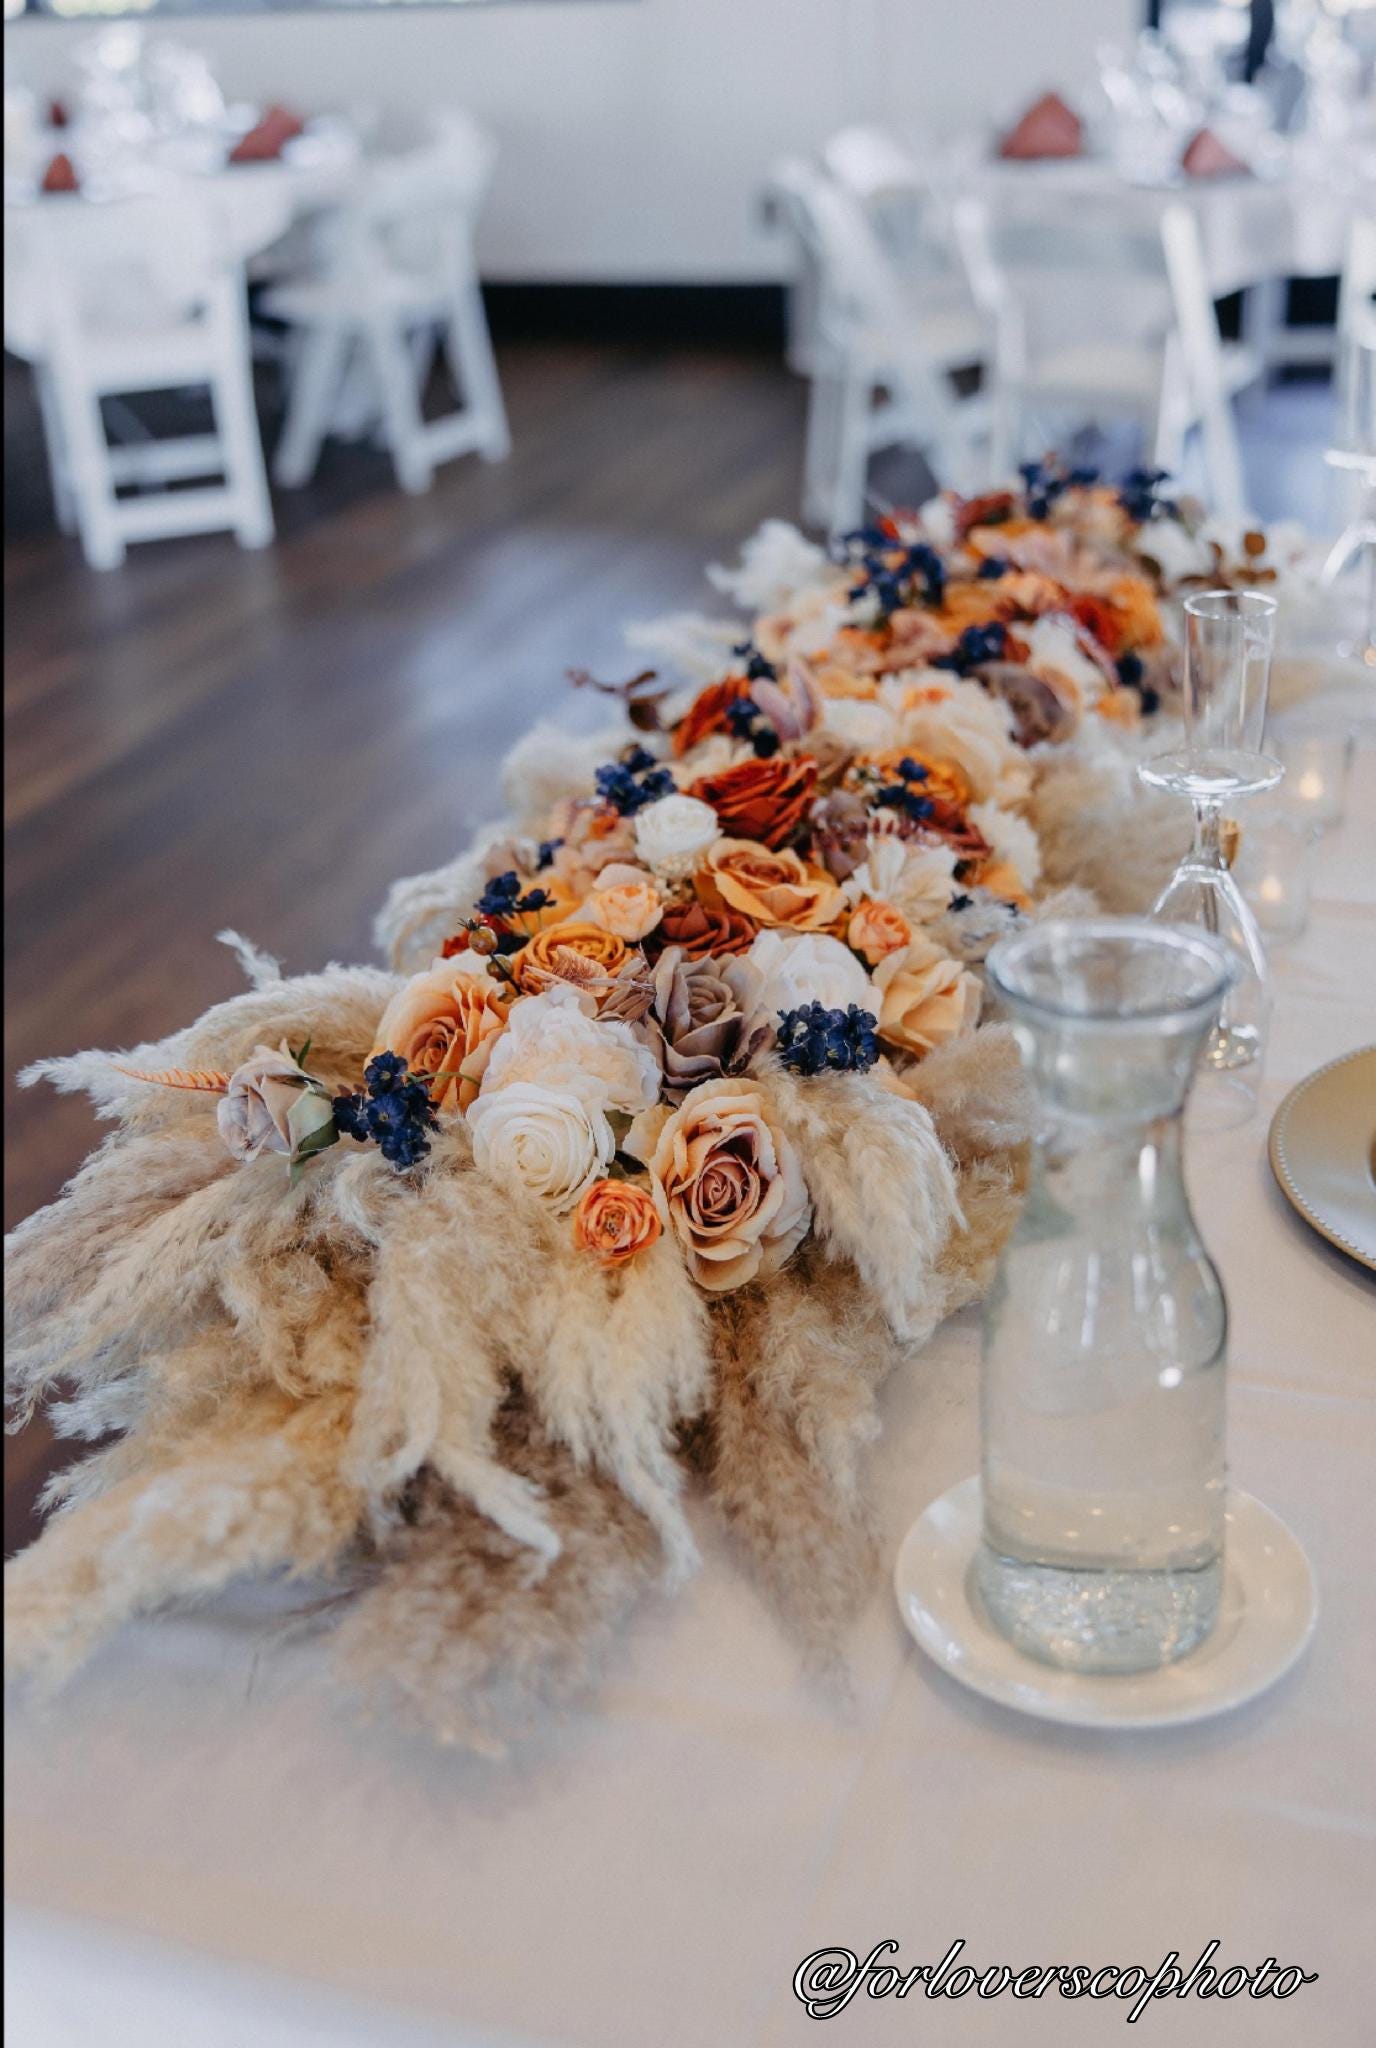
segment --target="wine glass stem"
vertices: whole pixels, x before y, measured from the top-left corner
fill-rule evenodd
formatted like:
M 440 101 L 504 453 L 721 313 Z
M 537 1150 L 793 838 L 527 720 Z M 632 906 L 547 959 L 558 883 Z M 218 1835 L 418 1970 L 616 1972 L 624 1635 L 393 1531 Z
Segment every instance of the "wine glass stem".
M 1221 807 L 1216 799 L 1194 798 L 1194 841 L 1190 858 L 1195 865 L 1220 871 L 1225 865 L 1222 852 Z M 1202 900 L 1203 918 L 1206 929 L 1216 936 L 1219 930 L 1216 901 L 1212 889 L 1205 889 Z

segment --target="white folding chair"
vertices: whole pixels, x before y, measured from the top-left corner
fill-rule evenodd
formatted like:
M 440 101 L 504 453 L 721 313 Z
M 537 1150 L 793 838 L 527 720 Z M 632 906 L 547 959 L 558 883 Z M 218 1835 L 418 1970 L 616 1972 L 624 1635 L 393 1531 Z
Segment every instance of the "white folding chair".
M 262 547 L 274 531 L 253 396 L 242 265 L 224 254 L 210 209 L 191 189 L 100 205 L 78 200 L 50 203 L 18 230 L 27 238 L 23 274 L 36 302 L 21 347 L 33 360 L 58 518 L 65 531 L 78 531 L 89 565 L 102 571 L 123 562 L 127 543 L 228 529 L 247 547 Z M 214 414 L 210 433 L 154 438 L 123 405 L 119 416 L 138 438 L 111 445 L 101 404 L 134 392 L 207 388 Z M 167 489 L 167 485 L 219 477 L 192 489 Z
M 997 336 L 995 451 L 1000 468 L 1043 451 L 1063 436 L 1125 418 L 1140 428 L 1145 448 L 1160 466 L 1179 475 L 1190 429 L 1200 427 L 1207 492 L 1222 516 L 1241 517 L 1244 493 L 1230 398 L 1261 372 L 1254 354 L 1220 339 L 1194 214 L 1185 204 L 1168 205 L 1158 221 L 1126 218 L 1116 202 L 1101 203 L 1083 194 L 1071 200 L 1022 202 L 993 216 L 984 202 L 962 199 L 953 208 L 953 228 L 973 293 Z
M 493 462 L 509 453 L 509 431 L 479 285 L 471 235 L 496 155 L 492 141 L 464 116 L 446 116 L 432 139 L 413 151 L 370 167 L 353 199 L 344 207 L 316 272 L 274 286 L 262 295 L 262 309 L 300 332 L 299 353 L 291 379 L 286 423 L 274 460 L 274 477 L 285 486 L 303 485 L 313 473 L 351 357 L 357 355 L 368 371 L 399 483 L 409 492 L 429 489 L 436 465 L 472 451 Z M 422 414 L 421 397 L 437 336 L 460 397 L 455 409 L 428 422 Z
M 777 166 L 770 182 L 775 204 L 806 250 L 818 280 L 816 351 L 810 396 L 803 503 L 807 517 L 838 532 L 863 518 L 869 457 L 880 448 L 904 444 L 922 451 L 945 483 L 969 488 L 980 478 L 979 446 L 988 418 L 988 397 L 958 394 L 950 373 L 974 366 L 984 351 L 968 323 L 925 308 L 905 289 L 861 205 L 832 179 L 802 160 L 791 159 Z

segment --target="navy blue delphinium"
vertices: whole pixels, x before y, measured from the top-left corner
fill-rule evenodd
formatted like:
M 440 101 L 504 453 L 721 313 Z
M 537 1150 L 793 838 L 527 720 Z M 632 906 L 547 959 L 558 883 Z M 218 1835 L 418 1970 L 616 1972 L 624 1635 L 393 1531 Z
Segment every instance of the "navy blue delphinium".
M 632 815 L 645 805 L 675 793 L 676 785 L 670 770 L 656 766 L 652 755 L 637 745 L 622 761 L 604 764 L 595 771 L 595 784 L 598 795 L 624 816 Z
M 752 640 L 747 640 L 733 646 L 733 656 L 744 663 L 743 671 L 748 681 L 764 680 L 777 681 L 778 668 L 758 650 Z
M 333 1102 L 335 1125 L 340 1134 L 364 1142 L 375 1141 L 386 1160 L 403 1170 L 414 1166 L 430 1150 L 428 1133 L 437 1123 L 426 1080 L 411 1075 L 406 1061 L 388 1050 L 371 1059 L 365 1068 L 366 1092 L 338 1095 Z
M 878 1059 L 875 1016 L 852 1003 L 847 1009 L 829 1009 L 817 1002 L 781 1013 L 777 1044 L 782 1064 L 801 1075 L 812 1076 L 825 1072 L 864 1072 Z
M 1001 579 L 1009 570 L 1011 566 L 1006 559 L 992 556 L 982 559 L 977 574 L 977 580 L 990 581 Z
M 546 890 L 536 888 L 523 893 L 518 875 L 515 871 L 508 871 L 488 881 L 476 905 L 480 914 L 487 918 L 504 919 L 546 908 L 553 900 Z
M 863 572 L 863 579 L 848 592 L 851 597 L 874 595 L 882 616 L 922 601 L 936 607 L 943 602 L 947 572 L 940 554 L 925 541 L 906 543 L 879 527 L 869 525 L 843 537 L 841 544 L 841 560 Z
M 929 778 L 929 769 L 909 757 L 904 757 L 897 766 L 898 781 L 882 785 L 875 791 L 874 802 L 878 805 L 898 810 L 914 823 L 921 823 L 932 815 L 934 808 L 932 800 L 923 793 L 923 786 Z
M 950 653 L 934 658 L 931 666 L 965 675 L 972 669 L 986 663 L 1003 659 L 1006 647 L 1007 633 L 1003 623 L 995 622 L 985 626 L 969 626 L 962 632 L 954 649 Z
M 1157 513 L 1172 515 L 1177 509 L 1174 502 L 1162 496 L 1160 487 L 1168 479 L 1168 472 L 1162 469 L 1138 467 L 1128 472 L 1118 489 L 1119 500 L 1129 517 L 1140 523 L 1148 523 Z
M 769 759 L 778 752 L 780 744 L 778 733 L 765 717 L 755 700 L 747 695 L 736 699 L 727 706 L 726 718 L 733 736 L 750 744 L 758 758 Z

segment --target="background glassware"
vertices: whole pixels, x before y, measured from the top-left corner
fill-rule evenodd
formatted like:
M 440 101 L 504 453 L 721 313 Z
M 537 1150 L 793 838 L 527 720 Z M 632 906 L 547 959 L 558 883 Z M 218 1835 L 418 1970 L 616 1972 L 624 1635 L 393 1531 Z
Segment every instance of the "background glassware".
M 1365 582 L 1364 630 L 1359 637 L 1340 640 L 1337 652 L 1361 659 L 1368 667 L 1376 667 L 1376 312 L 1368 312 L 1347 323 L 1339 338 L 1337 431 L 1335 441 L 1324 454 L 1327 464 L 1350 479 L 1357 496 L 1356 509 L 1324 562 L 1321 574 L 1324 585 L 1333 586 L 1355 562 L 1362 566 Z
M 1345 814 L 1347 789 L 1355 753 L 1356 737 L 1352 727 L 1316 714 L 1309 719 L 1288 717 L 1269 743 L 1285 768 L 1284 800 L 1286 809 L 1320 832 L 1339 824 Z
M 1255 918 L 1229 871 L 1223 826 L 1224 804 L 1275 787 L 1284 772 L 1280 763 L 1261 751 L 1278 612 L 1276 600 L 1263 592 L 1222 590 L 1198 594 L 1185 601 L 1186 649 L 1183 701 L 1187 746 L 1149 759 L 1138 768 L 1143 782 L 1189 796 L 1195 809 L 1192 846 L 1152 911 L 1163 922 L 1198 926 L 1219 939 L 1235 958 L 1235 974 L 1201 1054 L 1201 1076 L 1191 1104 L 1192 1123 L 1216 1130 L 1247 1119 L 1257 1107 L 1273 996 L 1264 943 Z
M 1311 905 L 1313 852 L 1320 836 L 1318 828 L 1301 813 L 1290 807 L 1276 807 L 1247 814 L 1234 867 L 1235 877 L 1268 945 L 1298 939 L 1308 926 Z
M 1144 1671 L 1183 1655 L 1207 1634 L 1217 1615 L 1223 1548 L 1226 1300 L 1189 1208 L 1181 1170 L 1181 1108 L 1232 972 L 1223 948 L 1207 935 L 1134 918 L 1040 924 L 999 944 L 986 963 L 990 990 L 1012 1020 L 1037 1097 L 1037 1124 L 1028 1197 L 985 1305 L 982 1386 L 983 1539 L 974 1579 L 990 1619 L 1018 1648 L 1043 1661 L 1076 1671 Z

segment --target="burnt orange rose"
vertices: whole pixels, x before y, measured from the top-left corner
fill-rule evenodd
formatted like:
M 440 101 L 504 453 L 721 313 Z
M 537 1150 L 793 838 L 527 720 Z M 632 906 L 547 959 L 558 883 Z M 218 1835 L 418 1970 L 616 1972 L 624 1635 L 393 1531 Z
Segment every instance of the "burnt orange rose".
M 475 1098 L 491 1052 L 507 1021 L 508 1003 L 497 983 L 461 964 L 444 962 L 410 979 L 389 1003 L 379 1023 L 371 1056 L 390 1050 L 406 1060 L 412 1073 L 429 1079 L 431 1099 L 440 1108 L 450 1112 L 466 1110 Z M 474 957 L 473 968 L 481 969 L 484 963 Z
M 744 676 L 733 675 L 709 685 L 696 697 L 673 733 L 673 748 L 676 755 L 682 756 L 710 734 L 730 732 L 729 707 L 748 693 L 750 685 Z
M 702 776 L 690 786 L 689 794 L 713 807 L 726 835 L 756 840 L 771 848 L 781 847 L 799 830 L 817 783 L 817 763 L 808 756 L 745 760 L 715 775 Z
M 912 933 L 907 921 L 899 911 L 886 902 L 866 900 L 854 910 L 847 925 L 846 943 L 872 967 L 890 953 L 906 948 L 911 941 Z
M 662 1224 L 650 1192 L 635 1183 L 607 1178 L 595 1181 L 582 1197 L 573 1215 L 573 1237 L 577 1249 L 591 1253 L 607 1266 L 620 1266 L 654 1244 L 662 1234 Z
M 660 926 L 649 936 L 656 950 L 662 945 L 677 945 L 688 960 L 743 954 L 749 950 L 758 928 L 750 918 L 726 907 L 710 908 L 703 902 L 695 900 L 685 904 L 666 907 Z
M 1164 630 L 1159 605 L 1151 585 L 1144 579 L 1135 575 L 1124 575 L 1114 579 L 1108 595 L 1121 623 L 1123 645 L 1135 649 L 1155 648 L 1163 642 Z
M 822 931 L 831 927 L 845 912 L 845 899 L 839 887 L 824 870 L 805 863 L 792 849 L 772 851 L 752 841 L 722 838 L 710 849 L 694 882 L 701 900 L 710 911 L 734 911 L 761 926 L 785 926 L 798 931 Z
M 558 955 L 567 950 L 586 959 L 609 976 L 616 975 L 629 957 L 629 949 L 619 937 L 597 924 L 576 920 L 547 928 L 536 935 L 516 958 L 515 970 L 522 987 L 534 992 L 549 985 L 550 979 L 559 979 Z

